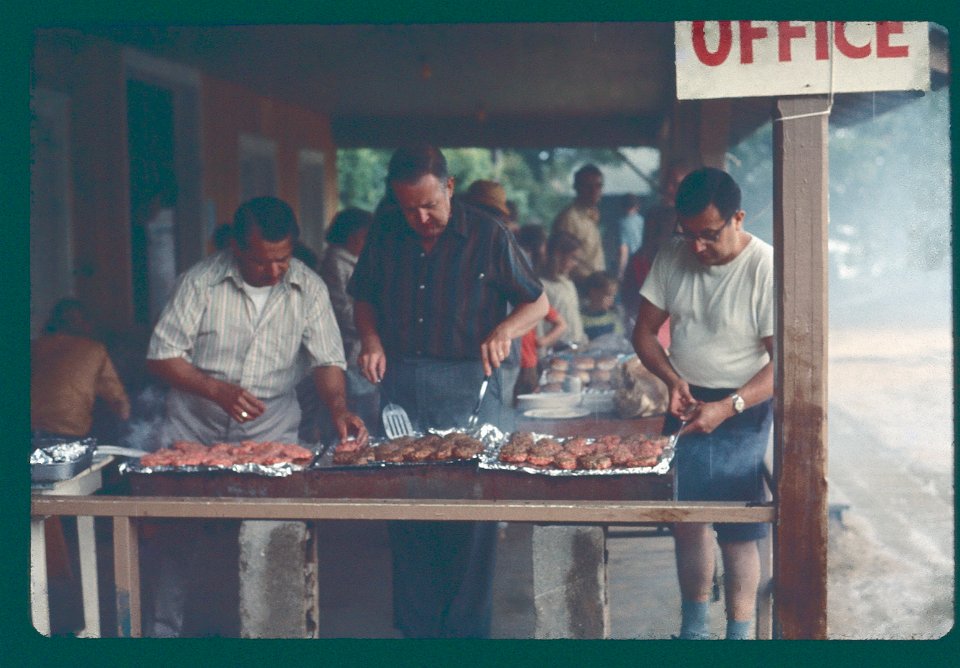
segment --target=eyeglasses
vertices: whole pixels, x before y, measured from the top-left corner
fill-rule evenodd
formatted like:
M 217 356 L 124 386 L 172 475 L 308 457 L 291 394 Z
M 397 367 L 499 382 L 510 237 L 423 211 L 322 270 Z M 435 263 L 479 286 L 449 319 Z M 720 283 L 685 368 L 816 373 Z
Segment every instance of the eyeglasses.
M 730 217 L 720 228 L 714 229 L 709 229 L 705 230 L 699 234 L 695 234 L 691 232 L 684 230 L 682 226 L 678 225 L 676 229 L 675 234 L 690 242 L 701 241 L 705 243 L 714 243 L 718 241 L 723 231 L 732 221 L 734 217 Z

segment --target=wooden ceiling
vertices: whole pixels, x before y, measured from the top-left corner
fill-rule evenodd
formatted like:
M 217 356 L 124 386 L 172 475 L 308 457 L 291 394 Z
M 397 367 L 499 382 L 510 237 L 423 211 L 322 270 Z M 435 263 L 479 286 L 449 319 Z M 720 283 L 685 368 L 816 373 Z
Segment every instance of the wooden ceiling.
M 103 27 L 86 31 L 199 70 L 331 117 L 336 142 L 342 146 L 395 146 L 398 142 L 422 139 L 448 146 L 655 146 L 675 98 L 673 23 L 532 23 L 336 25 L 152 26 Z M 770 99 L 737 100 L 731 127 L 731 144 L 769 119 Z M 837 96 L 833 122 L 857 122 L 858 96 Z M 870 95 L 869 113 L 880 111 L 905 99 L 903 95 Z

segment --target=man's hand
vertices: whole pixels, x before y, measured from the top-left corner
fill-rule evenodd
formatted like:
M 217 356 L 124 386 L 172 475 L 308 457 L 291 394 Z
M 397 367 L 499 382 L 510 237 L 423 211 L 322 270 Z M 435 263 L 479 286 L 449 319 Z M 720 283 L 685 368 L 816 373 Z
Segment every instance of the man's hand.
M 492 375 L 493 368 L 499 368 L 504 359 L 509 356 L 511 347 L 511 340 L 509 336 L 504 333 L 501 327 L 496 327 L 487 338 L 481 344 L 481 358 L 486 376 Z
M 357 299 L 354 303 L 354 322 L 361 344 L 361 352 L 358 358 L 358 364 L 361 372 L 367 380 L 374 384 L 379 384 L 383 379 L 386 369 L 386 358 L 383 346 L 377 328 L 377 316 L 373 305 Z
M 365 378 L 373 384 L 377 384 L 381 382 L 386 370 L 386 356 L 379 338 L 363 340 L 361 352 L 358 358 L 358 364 L 361 371 Z
M 260 417 L 265 411 L 265 404 L 256 397 L 242 387 L 225 382 L 219 381 L 215 394 L 214 400 L 231 418 L 240 423 L 245 423 Z
M 676 417 L 682 419 L 692 411 L 698 404 L 691 394 L 688 383 L 683 379 L 678 377 L 673 383 L 668 386 L 670 398 L 669 409 L 670 413 Z
M 148 370 L 177 389 L 211 400 L 222 408 L 232 419 L 242 423 L 255 419 L 263 414 L 266 406 L 259 399 L 239 386 L 215 379 L 204 373 L 182 358 L 170 358 L 158 360 L 147 359 Z
M 363 421 L 356 415 L 346 410 L 342 410 L 332 414 L 332 419 L 342 442 L 350 438 L 355 439 L 356 443 L 356 447 L 362 447 L 366 445 L 369 436 L 368 431 Z
M 682 433 L 710 433 L 726 420 L 734 414 L 730 401 L 725 399 L 721 401 L 701 403 L 690 413 L 687 424 Z
M 318 395 L 329 411 L 332 420 L 342 442 L 352 437 L 357 441 L 358 447 L 366 444 L 368 437 L 368 431 L 362 420 L 347 409 L 344 372 L 337 366 L 316 366 L 313 371 L 313 378 Z

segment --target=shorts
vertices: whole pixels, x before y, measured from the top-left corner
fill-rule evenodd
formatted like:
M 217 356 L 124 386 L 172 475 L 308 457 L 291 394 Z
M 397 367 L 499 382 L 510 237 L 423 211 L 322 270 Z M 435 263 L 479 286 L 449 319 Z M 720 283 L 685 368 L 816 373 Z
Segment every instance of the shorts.
M 772 400 L 768 400 L 726 420 L 710 434 L 686 434 L 680 438 L 675 455 L 677 498 L 683 501 L 764 501 L 763 458 L 769 443 L 772 424 Z M 767 536 L 768 526 L 764 523 L 714 523 L 719 543 L 757 540 Z M 691 386 L 692 395 L 700 401 L 717 401 L 732 394 L 735 390 L 703 388 Z M 664 426 L 664 433 L 674 433 L 680 423 L 669 415 Z

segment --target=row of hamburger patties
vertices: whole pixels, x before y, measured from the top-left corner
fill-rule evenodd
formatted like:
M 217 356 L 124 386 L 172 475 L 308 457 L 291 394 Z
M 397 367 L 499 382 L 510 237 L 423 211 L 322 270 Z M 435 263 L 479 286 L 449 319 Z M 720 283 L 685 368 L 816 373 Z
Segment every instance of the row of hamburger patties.
M 564 391 L 564 383 L 568 376 L 579 378 L 583 387 L 595 390 L 613 390 L 611 382 L 614 371 L 618 363 L 617 356 L 599 356 L 579 355 L 572 358 L 560 357 L 549 358 L 541 383 L 541 392 Z

